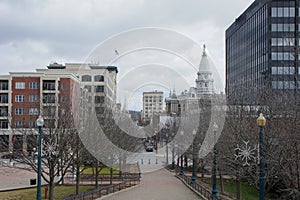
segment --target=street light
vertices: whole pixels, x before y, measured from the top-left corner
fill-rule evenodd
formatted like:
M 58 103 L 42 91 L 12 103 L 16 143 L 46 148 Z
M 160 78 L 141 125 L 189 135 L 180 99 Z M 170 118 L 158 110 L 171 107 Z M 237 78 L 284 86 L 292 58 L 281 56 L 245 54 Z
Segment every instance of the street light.
M 174 141 L 172 141 L 172 169 L 175 169 L 175 152 Z M 172 135 L 173 137 L 171 138 L 174 138 L 174 134 L 175 136 L 174 132 Z
M 257 119 L 257 123 L 260 128 L 259 141 L 259 151 L 260 173 L 260 185 L 259 183 L 260 190 L 259 194 L 260 200 L 264 200 L 264 151 L 263 146 L 264 138 L 263 131 L 264 133 L 264 128 L 266 124 L 266 120 L 262 113 L 260 113 L 259 117 Z
M 12 158 L 13 154 L 11 150 L 10 152 L 10 156 L 9 154 L 10 159 L 9 163 L 10 161 L 10 165 L 12 165 Z
M 168 148 L 169 136 L 167 132 L 166 134 L 166 161 L 167 167 L 169 165 L 168 156 Z
M 194 129 L 192 133 L 193 134 L 193 138 L 192 149 L 192 158 L 193 162 L 192 171 L 192 175 L 191 182 L 194 183 L 196 182 L 196 177 L 195 162 L 195 138 L 196 132 Z
M 213 131 L 214 142 L 213 155 L 213 179 L 212 196 L 217 199 L 218 199 L 218 195 L 216 176 L 216 167 L 217 169 L 216 164 L 217 166 L 216 159 L 216 133 L 218 130 L 218 125 L 214 122 L 212 127 Z
M 174 138 L 176 130 L 176 113 L 172 112 L 171 115 L 172 119 L 173 117 L 172 124 L 172 130 L 171 128 L 172 134 L 172 138 Z M 172 169 L 175 169 L 175 155 L 174 140 L 172 143 Z
M 180 170 L 180 174 L 178 175 L 184 175 L 183 162 L 183 149 L 181 149 L 181 150 L 180 154 L 181 152 L 180 161 L 181 162 L 180 165 L 181 165 Z M 181 130 L 180 135 L 183 136 L 184 134 L 183 130 L 182 132 Z M 181 147 L 184 145 L 179 146 Z
M 42 171 L 41 166 L 41 161 L 42 147 L 41 149 L 42 145 L 42 126 L 44 125 L 44 121 L 41 115 L 40 115 L 36 121 L 36 123 L 38 127 L 39 131 L 38 148 L 38 178 L 37 176 L 38 180 L 37 191 L 36 198 L 37 200 L 41 200 L 42 199 L 41 196 L 41 169 Z

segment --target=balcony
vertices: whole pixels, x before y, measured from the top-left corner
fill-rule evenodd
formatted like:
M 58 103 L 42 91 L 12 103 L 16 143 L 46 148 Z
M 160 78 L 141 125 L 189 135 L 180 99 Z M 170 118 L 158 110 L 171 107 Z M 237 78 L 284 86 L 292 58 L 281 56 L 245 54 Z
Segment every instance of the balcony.
M 0 117 L 7 117 L 8 115 L 8 107 L 0 107 Z
M 4 82 L 6 81 L 0 81 L 0 90 L 8 90 L 8 81 Z
M 8 103 L 8 94 L 0 94 L 0 103 Z
M 55 94 L 44 94 L 43 98 L 43 102 L 44 104 L 55 103 L 56 101 L 56 99 Z
M 43 81 L 43 90 L 52 90 L 52 91 L 56 89 L 55 85 L 55 81 Z

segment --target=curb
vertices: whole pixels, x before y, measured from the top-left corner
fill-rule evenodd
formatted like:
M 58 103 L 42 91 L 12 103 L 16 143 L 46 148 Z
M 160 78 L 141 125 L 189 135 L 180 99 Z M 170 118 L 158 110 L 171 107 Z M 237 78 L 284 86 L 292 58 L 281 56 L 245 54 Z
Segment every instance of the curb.
M 103 200 L 112 196 L 116 194 L 117 194 L 128 191 L 141 186 L 141 184 L 138 184 L 138 185 L 127 188 L 116 192 L 112 193 L 109 194 L 104 196 L 97 199 L 95 200 Z

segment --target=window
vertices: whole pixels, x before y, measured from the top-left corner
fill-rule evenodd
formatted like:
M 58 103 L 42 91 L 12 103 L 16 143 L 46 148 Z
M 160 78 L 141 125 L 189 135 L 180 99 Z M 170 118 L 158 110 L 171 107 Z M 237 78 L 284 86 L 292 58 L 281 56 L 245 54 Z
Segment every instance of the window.
M 36 121 L 30 121 L 29 124 L 29 128 L 36 128 Z
M 65 102 L 65 96 L 61 96 L 61 102 Z
M 0 90 L 8 90 L 8 81 L 4 80 L 0 80 Z
M 25 97 L 23 96 L 25 95 L 16 95 L 15 97 L 15 101 L 18 102 L 24 102 Z
M 38 82 L 30 82 L 29 84 L 29 88 L 32 89 L 38 89 Z
M 95 108 L 96 114 L 103 114 L 105 109 L 103 108 L 105 107 L 97 107 Z
M 4 106 L 1 106 L 0 109 L 0 117 L 2 117 L 5 116 L 3 117 L 8 116 L 8 107 Z
M 293 81 L 272 81 L 272 88 L 275 89 L 295 89 L 295 82 Z
M 18 128 L 23 128 L 24 126 L 24 121 L 16 121 L 15 123 L 15 127 Z
M 105 100 L 104 96 L 95 96 L 95 103 L 104 103 Z
M 95 86 L 95 92 L 104 92 L 104 86 Z
M 61 83 L 61 89 L 64 90 L 65 88 L 65 84 L 63 83 Z
M 94 77 L 94 81 L 97 82 L 104 82 L 104 76 L 102 75 L 97 75 L 95 76 Z
M 16 82 L 15 84 L 15 88 L 18 89 L 25 89 L 25 82 Z
M 8 103 L 8 94 L 0 94 L 0 103 Z
M 43 90 L 55 90 L 55 81 L 46 81 L 44 82 L 43 83 Z
M 272 38 L 271 43 L 272 46 L 294 46 L 295 44 L 295 38 Z
M 55 94 L 46 94 L 48 95 L 44 95 L 43 99 L 43 103 L 55 103 Z
M 22 115 L 26 112 L 24 112 L 24 108 L 16 108 L 15 110 L 15 114 L 18 115 Z
M 295 8 L 293 7 L 272 7 L 271 14 L 272 17 L 294 17 L 295 15 Z
M 274 32 L 291 32 L 295 31 L 295 25 L 293 24 L 272 24 L 271 27 L 271 31 Z
M 91 82 L 91 76 L 89 75 L 83 75 L 82 78 L 82 82 Z
M 288 52 L 272 52 L 271 57 L 272 60 L 294 60 L 294 55 L 292 53 Z
M 1 119 L 0 122 L 0 128 L 3 129 L 7 129 L 8 127 L 8 120 L 6 119 Z
M 88 92 L 91 92 L 91 86 L 84 86 L 85 90 L 86 88 Z
M 29 115 L 38 115 L 38 112 L 39 114 L 38 108 L 29 108 Z
M 289 75 L 287 74 L 293 75 L 295 72 L 295 68 L 293 67 L 272 67 L 272 74 L 274 75 L 278 74 L 281 75 L 285 74 L 283 75 Z
M 29 97 L 29 101 L 32 102 L 38 102 L 39 100 L 39 96 L 37 95 L 30 95 Z
M 54 107 L 44 107 L 43 110 L 44 115 L 47 116 L 54 116 L 56 111 L 56 108 Z

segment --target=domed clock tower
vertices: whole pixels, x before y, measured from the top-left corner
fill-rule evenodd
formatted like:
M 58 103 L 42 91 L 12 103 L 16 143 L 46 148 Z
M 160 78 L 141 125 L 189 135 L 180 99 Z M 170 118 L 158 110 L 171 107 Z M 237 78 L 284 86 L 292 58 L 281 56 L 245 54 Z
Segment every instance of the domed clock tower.
M 196 85 L 197 96 L 199 97 L 202 95 L 206 95 L 213 94 L 214 92 L 214 88 L 213 84 L 214 80 L 213 79 L 212 74 L 207 56 L 206 52 L 206 48 L 204 44 L 203 46 L 203 51 L 202 58 L 199 65 L 199 70 L 197 74 Z

